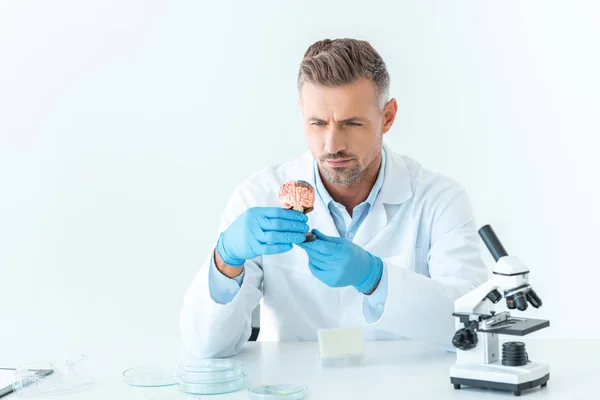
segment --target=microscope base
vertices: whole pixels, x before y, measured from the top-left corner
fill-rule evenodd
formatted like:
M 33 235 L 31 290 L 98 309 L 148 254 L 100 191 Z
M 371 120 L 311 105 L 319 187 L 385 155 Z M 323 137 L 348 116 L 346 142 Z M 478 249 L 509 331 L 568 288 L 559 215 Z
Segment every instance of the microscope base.
M 512 391 L 517 397 L 524 390 L 539 386 L 545 387 L 549 378 L 549 368 L 548 364 L 534 363 L 530 362 L 526 365 L 522 366 L 504 366 L 498 361 L 488 364 L 456 363 L 451 367 L 450 372 L 451 381 L 455 389 L 459 389 L 462 385 L 478 388 L 503 390 Z

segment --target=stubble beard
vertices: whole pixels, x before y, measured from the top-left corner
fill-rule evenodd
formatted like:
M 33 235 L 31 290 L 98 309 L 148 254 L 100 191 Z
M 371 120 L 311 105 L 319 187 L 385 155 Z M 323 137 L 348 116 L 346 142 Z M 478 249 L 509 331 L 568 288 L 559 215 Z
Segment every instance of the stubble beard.
M 362 175 L 365 169 L 361 168 L 359 164 L 358 160 L 353 160 L 352 165 L 343 167 L 331 167 L 323 166 L 321 171 L 325 179 L 332 184 L 345 185 L 349 185 L 353 183 L 359 179 Z

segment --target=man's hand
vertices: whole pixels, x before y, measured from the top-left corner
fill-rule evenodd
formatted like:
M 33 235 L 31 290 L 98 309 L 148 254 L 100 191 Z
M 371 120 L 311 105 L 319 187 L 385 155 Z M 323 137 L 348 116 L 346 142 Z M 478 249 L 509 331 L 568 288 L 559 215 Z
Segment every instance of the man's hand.
M 241 274 L 241 268 L 246 260 L 262 255 L 281 253 L 291 250 L 294 244 L 302 243 L 306 238 L 303 234 L 309 230 L 307 223 L 308 217 L 299 211 L 277 207 L 255 207 L 249 209 L 242 214 L 220 235 L 215 250 L 217 267 L 229 277 Z M 235 268 L 240 272 L 236 273 L 231 268 Z
M 354 286 L 360 293 L 371 294 L 378 285 L 382 272 L 382 260 L 363 249 L 359 246 L 344 238 L 327 236 L 317 230 L 313 230 L 318 240 L 297 244 L 305 250 L 309 258 L 309 267 L 313 275 L 330 287 L 337 287 Z

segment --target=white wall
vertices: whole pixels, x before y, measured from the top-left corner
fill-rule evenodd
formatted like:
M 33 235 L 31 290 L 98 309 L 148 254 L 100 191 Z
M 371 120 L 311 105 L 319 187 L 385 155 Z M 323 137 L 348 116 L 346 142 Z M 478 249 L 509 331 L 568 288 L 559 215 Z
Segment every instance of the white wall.
M 400 108 L 397 120 L 386 141 L 395 149 L 461 182 L 468 190 L 481 225 L 491 223 L 508 250 L 530 265 L 534 287 L 545 302 L 543 309 L 528 314 L 550 318 L 552 327 L 538 333 L 542 337 L 600 337 L 600 323 L 592 315 L 597 300 L 599 211 L 597 137 L 600 132 L 600 92 L 597 15 L 600 8 L 592 2 L 360 1 L 230 2 L 48 1 L 0 1 L 0 362 L 11 364 L 81 352 L 92 356 L 178 350 L 178 313 L 183 293 L 210 248 L 222 210 L 232 188 L 250 172 L 274 162 L 283 161 L 306 149 L 295 92 L 296 69 L 307 46 L 321 38 L 347 36 L 370 40 L 387 61 Z

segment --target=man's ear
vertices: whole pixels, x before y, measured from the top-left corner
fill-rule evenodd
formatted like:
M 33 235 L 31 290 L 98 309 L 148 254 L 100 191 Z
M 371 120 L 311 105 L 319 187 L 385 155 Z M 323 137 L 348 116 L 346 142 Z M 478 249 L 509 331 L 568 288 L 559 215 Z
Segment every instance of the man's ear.
M 393 124 L 396 116 L 398 107 L 396 99 L 392 98 L 384 107 L 383 113 L 383 117 L 382 132 L 383 134 L 387 133 Z

